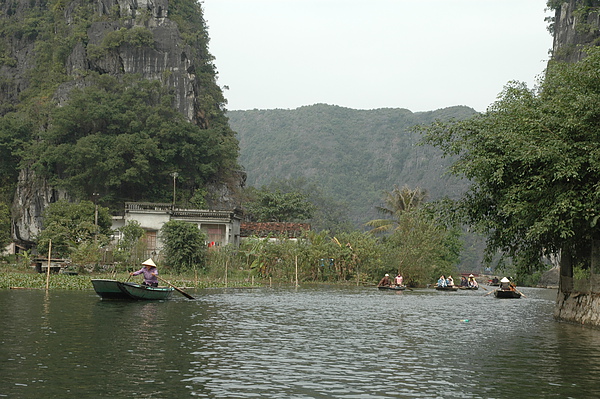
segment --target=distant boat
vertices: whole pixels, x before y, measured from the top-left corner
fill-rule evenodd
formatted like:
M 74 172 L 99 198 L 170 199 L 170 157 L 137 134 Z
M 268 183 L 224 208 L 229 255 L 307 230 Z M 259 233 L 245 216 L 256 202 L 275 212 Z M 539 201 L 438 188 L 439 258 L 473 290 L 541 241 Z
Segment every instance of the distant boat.
M 378 289 L 381 290 L 387 290 L 402 291 L 406 289 L 406 286 L 402 285 L 404 286 L 378 286 Z
M 164 300 L 169 298 L 175 289 L 170 287 L 151 287 L 140 284 L 129 282 L 121 282 L 116 280 L 104 279 L 92 279 L 92 282 L 94 289 L 98 295 L 104 299 L 114 299 L 157 300 Z
M 515 290 L 509 290 L 511 289 L 504 290 L 500 289 L 496 289 L 494 292 L 495 297 L 498 298 L 520 298 L 522 294 L 519 292 Z
M 436 286 L 435 289 L 439 291 L 457 291 L 459 288 L 456 286 Z

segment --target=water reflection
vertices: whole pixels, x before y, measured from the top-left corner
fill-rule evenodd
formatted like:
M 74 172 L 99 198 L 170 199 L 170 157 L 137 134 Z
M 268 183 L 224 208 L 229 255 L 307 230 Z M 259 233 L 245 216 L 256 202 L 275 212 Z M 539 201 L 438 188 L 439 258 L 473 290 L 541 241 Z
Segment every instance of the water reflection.
M 48 398 L 79 397 L 109 397 L 306 398 L 376 398 L 417 397 L 432 398 L 595 397 L 600 383 L 600 332 L 554 321 L 551 316 L 556 294 L 548 290 L 524 289 L 527 299 L 499 300 L 480 292 L 441 293 L 429 289 L 403 293 L 379 291 L 360 287 L 301 287 L 297 289 L 209 290 L 195 293 L 196 302 L 177 297 L 166 302 L 134 302 L 102 301 L 91 292 L 22 292 L 0 291 L 0 303 L 5 315 L 0 321 L 0 397 L 32 397 L 38 394 Z

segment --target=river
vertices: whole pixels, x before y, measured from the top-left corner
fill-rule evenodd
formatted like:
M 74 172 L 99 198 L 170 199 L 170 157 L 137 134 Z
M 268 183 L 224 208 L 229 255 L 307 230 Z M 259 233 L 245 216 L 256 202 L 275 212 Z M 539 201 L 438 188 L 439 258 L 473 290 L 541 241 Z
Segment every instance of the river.
M 525 299 L 497 299 L 483 291 L 440 292 L 423 289 L 401 292 L 379 291 L 372 287 L 304 286 L 294 288 L 219 289 L 188 291 L 198 299 L 189 300 L 175 292 L 171 300 L 155 302 L 102 301 L 93 291 L 0 290 L 0 398 L 328 398 L 588 398 L 600 396 L 600 331 L 555 321 L 552 314 L 556 290 L 522 288 Z

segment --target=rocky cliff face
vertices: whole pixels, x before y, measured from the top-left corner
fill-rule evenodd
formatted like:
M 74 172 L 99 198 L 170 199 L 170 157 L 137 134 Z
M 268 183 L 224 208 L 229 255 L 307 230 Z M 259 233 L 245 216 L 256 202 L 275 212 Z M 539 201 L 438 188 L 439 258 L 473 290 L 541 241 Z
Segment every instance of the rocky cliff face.
M 570 0 L 562 3 L 557 3 L 554 24 L 553 60 L 571 62 L 577 62 L 585 57 L 585 48 L 589 46 L 596 46 L 600 44 L 600 0 Z M 600 327 L 600 302 L 597 292 L 600 285 L 598 277 L 594 272 L 586 285 L 579 281 L 578 286 L 574 285 L 573 268 L 569 257 L 562 256 L 560 262 L 559 289 L 554 313 L 555 319 L 595 327 Z M 592 254 L 591 265 L 598 264 L 598 249 L 592 249 Z
M 177 23 L 170 19 L 169 0 L 74 0 L 61 3 L 42 0 L 7 0 L 0 4 L 0 20 L 17 19 L 23 21 L 24 29 L 4 39 L 4 45 L 0 45 L 0 116 L 15 108 L 24 92 L 31 86 L 31 75 L 39 60 L 38 46 L 41 33 L 28 26 L 28 20 L 37 15 L 51 13 L 58 22 L 55 26 L 82 26 L 81 20 L 86 18 L 85 32 L 70 32 L 69 36 L 80 35 L 80 40 L 75 41 L 64 58 L 64 72 L 67 77 L 53 93 L 53 98 L 59 105 L 68 100 L 70 91 L 75 87 L 84 87 L 90 84 L 87 77 L 89 73 L 108 74 L 113 76 L 138 75 L 143 79 L 158 80 L 169 89 L 174 98 L 172 106 L 193 123 L 202 128 L 210 128 L 212 114 L 224 112 L 221 101 L 206 95 L 208 89 L 215 91 L 216 84 L 214 71 L 211 66 L 212 57 L 207 53 L 206 48 L 190 45 L 190 40 L 185 40 Z M 24 169 L 20 174 L 13 205 L 13 235 L 16 240 L 24 243 L 31 242 L 41 227 L 41 213 L 46 205 L 62 198 L 68 198 L 68 194 L 53 187 L 30 170 Z M 243 184 L 243 174 L 210 183 L 212 205 L 222 208 L 233 208 L 236 204 L 235 190 Z M 133 40 L 126 40 L 107 46 L 107 38 L 118 32 L 140 27 L 140 32 L 151 36 L 152 45 L 140 45 Z M 208 76 L 198 76 L 198 70 L 209 71 Z
M 598 45 L 600 37 L 600 15 L 597 8 L 600 7 L 600 1 L 569 0 L 562 3 L 556 8 L 554 22 L 553 59 L 563 61 L 572 62 L 576 62 L 585 56 L 583 49 L 589 45 Z

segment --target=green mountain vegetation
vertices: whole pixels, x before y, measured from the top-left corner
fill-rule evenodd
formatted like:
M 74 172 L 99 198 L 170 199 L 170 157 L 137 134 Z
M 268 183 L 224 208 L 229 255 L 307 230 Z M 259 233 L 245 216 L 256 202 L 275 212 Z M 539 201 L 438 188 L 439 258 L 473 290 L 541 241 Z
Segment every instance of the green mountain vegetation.
M 405 109 L 392 109 L 358 110 L 323 104 L 318 104 L 291 110 L 276 109 L 269 110 L 227 111 L 231 128 L 237 132 L 240 145 L 240 161 L 247 173 L 247 185 L 258 187 L 286 180 L 303 181 L 305 186 L 312 185 L 347 211 L 348 218 L 355 227 L 361 228 L 367 221 L 379 218 L 376 207 L 381 205 L 384 193 L 398 186 L 419 187 L 429 193 L 429 199 L 434 200 L 445 196 L 456 198 L 466 190 L 468 182 L 445 174 L 451 159 L 442 158 L 440 150 L 427 145 L 420 145 L 421 136 L 413 130 L 413 126 L 430 124 L 436 120 L 462 120 L 477 113 L 472 109 L 463 105 L 427 112 L 414 113 Z M 331 226 L 319 226 L 325 229 Z
M 42 0 L 38 2 L 12 1 L 0 4 L 0 85 L 0 202 L 9 203 L 13 199 L 19 174 L 24 169 L 30 170 L 53 187 L 63 189 L 72 200 L 90 199 L 93 193 L 99 193 L 103 202 L 112 209 L 121 209 L 124 201 L 140 200 L 168 202 L 171 198 L 172 172 L 178 172 L 179 197 L 186 203 L 203 204 L 206 184 L 230 179 L 237 169 L 238 143 L 222 111 L 225 100 L 215 78 L 216 72 L 207 48 L 208 37 L 201 5 L 193 0 L 176 0 L 169 2 L 169 20 L 162 22 L 159 30 L 153 19 L 164 20 L 160 6 L 155 9 L 127 9 L 117 3 L 108 10 L 88 2 L 74 1 L 58 2 Z M 183 115 L 181 91 L 173 77 L 181 69 L 177 62 L 187 65 L 184 76 L 191 76 L 189 85 L 195 92 L 191 101 L 195 115 Z M 165 69 L 152 74 L 134 62 L 140 59 L 168 60 L 156 67 Z M 131 65 L 125 68 L 123 60 L 131 60 Z M 175 61 L 166 58 L 176 52 Z

